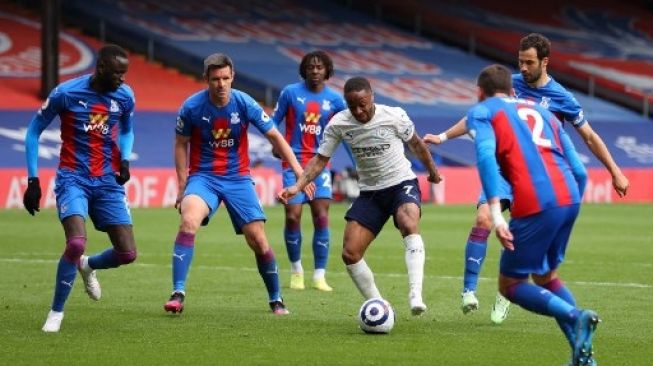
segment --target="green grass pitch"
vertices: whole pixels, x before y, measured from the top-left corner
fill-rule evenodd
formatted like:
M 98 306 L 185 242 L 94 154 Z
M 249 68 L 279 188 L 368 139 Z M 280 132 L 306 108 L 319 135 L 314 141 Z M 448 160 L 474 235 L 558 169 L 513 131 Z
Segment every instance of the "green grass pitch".
M 133 216 L 139 255 L 137 262 L 123 268 L 98 272 L 104 295 L 98 303 L 87 298 L 79 277 L 68 302 L 60 334 L 45 334 L 40 330 L 50 305 L 57 261 L 64 247 L 63 232 L 53 210 L 46 210 L 31 218 L 24 210 L 0 211 L 0 365 L 159 365 L 164 364 L 221 365 L 564 365 L 570 358 L 569 350 L 553 319 L 534 315 L 514 306 L 507 321 L 498 327 L 490 323 L 489 314 L 494 298 L 500 244 L 492 237 L 479 288 L 480 310 L 471 316 L 459 311 L 464 245 L 474 214 L 473 206 L 424 206 L 421 227 L 427 250 L 424 290 L 428 311 L 423 317 L 412 317 L 409 312 L 403 247 L 400 236 L 389 221 L 365 257 L 374 272 L 379 290 L 394 306 L 397 316 L 395 328 L 389 335 L 366 335 L 357 328 L 356 314 L 362 299 L 344 270 L 340 255 L 346 205 L 331 206 L 332 244 L 327 279 L 335 289 L 331 294 L 309 289 L 294 292 L 288 289 L 289 265 L 282 241 L 283 210 L 280 206 L 267 208 L 266 232 L 278 258 L 284 298 L 292 314 L 278 318 L 268 311 L 266 293 L 252 254 L 242 239 L 234 234 L 223 208 L 197 236 L 195 256 L 188 281 L 186 307 L 182 316 L 167 315 L 162 308 L 171 291 L 171 245 L 177 231 L 178 216 L 173 209 L 134 209 Z M 602 319 L 595 338 L 596 359 L 600 365 L 650 365 L 653 358 L 653 205 L 584 205 L 560 272 L 581 306 L 597 310 Z M 307 207 L 304 213 L 303 263 L 309 285 L 312 263 L 310 220 Z M 106 248 L 109 239 L 89 226 L 88 255 Z

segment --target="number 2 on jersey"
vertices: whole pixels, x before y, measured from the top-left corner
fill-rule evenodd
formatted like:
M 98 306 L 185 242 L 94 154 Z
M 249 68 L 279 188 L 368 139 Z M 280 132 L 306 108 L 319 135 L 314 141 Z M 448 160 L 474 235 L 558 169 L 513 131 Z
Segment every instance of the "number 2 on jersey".
M 536 145 L 541 146 L 547 148 L 551 148 L 552 144 L 550 139 L 543 138 L 543 127 L 544 123 L 543 119 L 541 115 L 537 110 L 530 108 L 526 107 L 518 108 L 518 114 L 520 118 L 526 122 L 530 120 L 534 121 L 532 132 L 532 140 Z

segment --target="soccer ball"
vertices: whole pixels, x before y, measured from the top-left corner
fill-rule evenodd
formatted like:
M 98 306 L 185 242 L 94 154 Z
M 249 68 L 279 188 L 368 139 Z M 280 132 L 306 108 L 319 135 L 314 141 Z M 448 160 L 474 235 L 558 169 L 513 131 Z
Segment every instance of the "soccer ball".
M 365 301 L 360 308 L 358 319 L 360 328 L 366 333 L 382 334 L 389 333 L 393 328 L 395 320 L 395 313 L 390 303 L 382 298 L 373 298 Z

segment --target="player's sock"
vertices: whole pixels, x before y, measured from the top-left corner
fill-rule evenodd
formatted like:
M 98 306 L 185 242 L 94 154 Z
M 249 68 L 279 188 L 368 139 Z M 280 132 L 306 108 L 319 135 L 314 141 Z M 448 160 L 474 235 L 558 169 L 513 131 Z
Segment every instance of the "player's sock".
M 288 257 L 291 263 L 301 261 L 301 254 L 302 238 L 301 229 L 299 225 L 293 226 L 286 224 L 286 226 L 284 229 L 284 238 Z
M 190 266 L 193 259 L 195 234 L 188 233 L 179 231 L 175 241 L 172 258 L 173 292 L 178 291 L 185 293 L 185 285 Z
M 550 291 L 557 296 L 564 300 L 571 305 L 575 307 L 576 303 L 574 296 L 570 291 L 558 277 L 542 286 Z M 561 321 L 557 319 L 555 319 L 568 340 L 572 348 L 574 347 L 575 339 L 575 333 L 574 329 L 573 324 L 565 321 Z
M 269 297 L 269 302 L 281 300 L 278 270 L 275 255 L 271 247 L 267 252 L 261 255 L 257 254 L 255 255 L 258 269 L 266 287 Z
M 81 236 L 67 238 L 66 247 L 64 252 L 60 259 L 57 269 L 56 276 L 55 291 L 51 309 L 56 312 L 63 312 L 64 305 L 72 289 L 77 271 L 77 264 L 86 247 L 86 238 Z
M 325 269 L 321 268 L 323 269 L 315 269 L 313 276 L 313 281 L 314 281 L 325 278 Z
M 347 270 L 354 283 L 365 299 L 377 298 L 381 297 L 380 293 L 377 288 L 374 281 L 374 276 L 371 270 L 366 263 L 364 259 L 362 259 L 358 262 L 353 264 L 346 265 Z
M 301 261 L 302 260 L 299 260 L 295 262 L 291 262 L 291 273 L 303 273 L 303 267 Z
M 118 252 L 113 248 L 109 248 L 104 251 L 98 254 L 88 257 L 88 264 L 91 269 L 104 269 L 115 268 L 121 265 L 126 264 L 133 262 L 136 258 L 136 251 Z
M 555 317 L 559 321 L 573 324 L 580 311 L 564 300 L 542 287 L 525 282 L 523 282 L 510 286 L 507 298 L 525 309 L 538 314 Z
M 424 244 L 421 235 L 417 234 L 412 234 L 402 238 L 405 246 L 405 259 L 408 275 L 409 288 L 411 292 L 417 294 L 421 297 L 424 273 L 425 253 Z
M 315 229 L 312 243 L 314 258 L 314 269 L 326 269 L 329 254 L 330 238 L 330 234 L 328 226 L 328 218 L 316 218 L 314 221 Z
M 478 279 L 487 251 L 487 239 L 490 233 L 490 230 L 478 227 L 473 227 L 470 232 L 465 249 L 465 270 L 463 279 L 464 283 L 464 287 L 463 292 L 471 291 L 475 292 L 477 288 Z

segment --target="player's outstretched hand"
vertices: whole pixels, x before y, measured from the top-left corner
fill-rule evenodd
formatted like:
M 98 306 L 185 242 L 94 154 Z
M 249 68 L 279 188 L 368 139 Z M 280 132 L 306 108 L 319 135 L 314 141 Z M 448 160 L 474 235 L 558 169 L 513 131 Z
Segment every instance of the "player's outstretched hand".
M 36 212 L 40 212 L 40 200 L 42 195 L 39 178 L 37 177 L 29 177 L 28 180 L 28 185 L 26 190 L 24 194 L 23 200 L 24 206 L 30 215 L 34 216 Z
M 435 172 L 430 172 L 428 177 L 427 180 L 432 183 L 436 183 L 434 184 L 440 183 L 443 179 L 438 170 L 436 168 Z
M 290 199 L 296 195 L 299 191 L 299 189 L 294 185 L 285 188 L 277 194 L 277 200 L 284 204 L 287 204 Z
M 129 161 L 127 160 L 122 160 L 120 164 L 120 168 L 119 173 L 120 174 L 116 175 L 116 180 L 118 184 L 122 186 L 123 185 L 128 181 L 130 180 Z
M 423 140 L 425 143 L 429 143 L 437 145 L 441 144 L 442 142 L 441 137 L 440 139 L 439 135 L 430 134 L 426 134 L 423 138 Z
M 619 175 L 613 177 L 612 180 L 612 184 L 616 192 L 618 193 L 619 197 L 623 197 L 626 196 L 628 188 L 629 188 L 629 180 L 623 174 L 619 174 Z
M 512 251 L 514 250 L 513 239 L 513 235 L 508 228 L 507 224 L 502 224 L 495 228 L 496 235 L 503 247 L 507 250 Z

